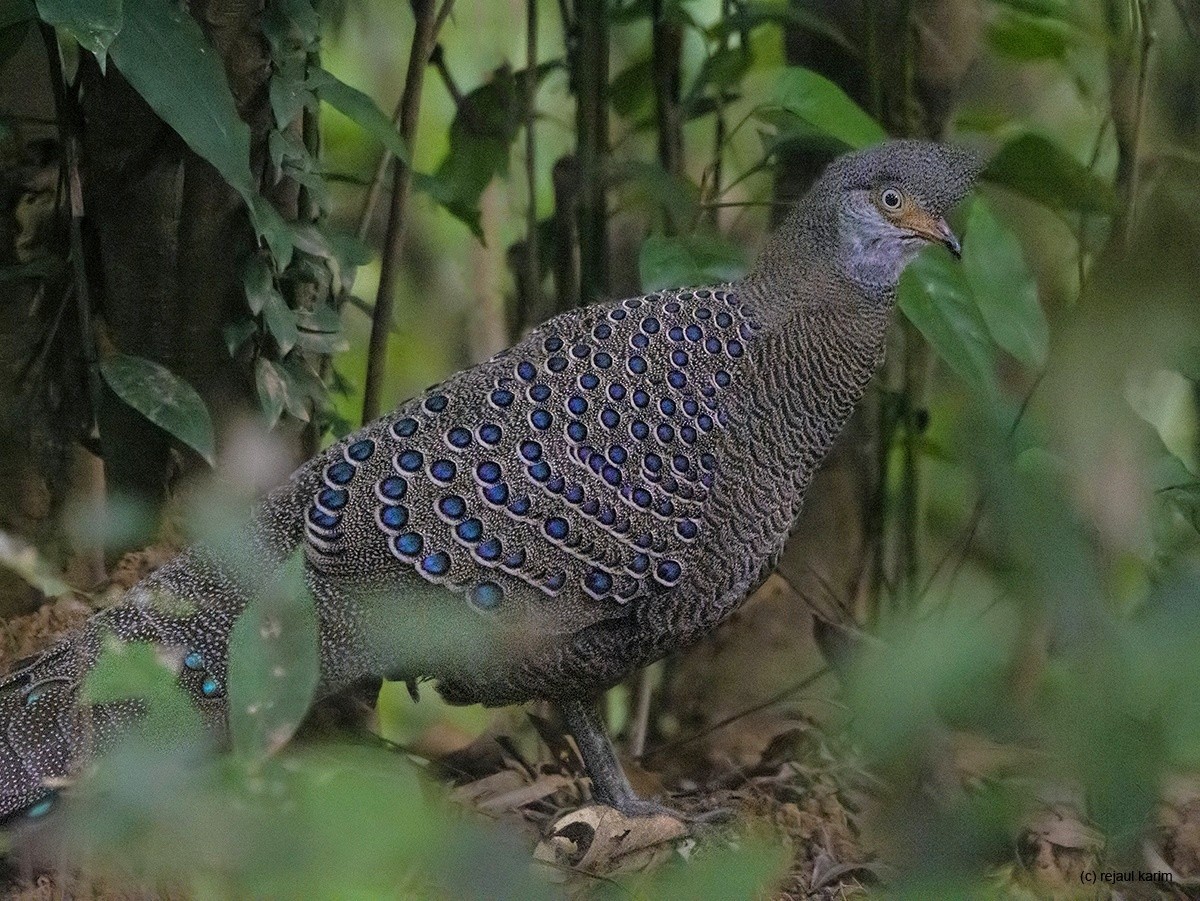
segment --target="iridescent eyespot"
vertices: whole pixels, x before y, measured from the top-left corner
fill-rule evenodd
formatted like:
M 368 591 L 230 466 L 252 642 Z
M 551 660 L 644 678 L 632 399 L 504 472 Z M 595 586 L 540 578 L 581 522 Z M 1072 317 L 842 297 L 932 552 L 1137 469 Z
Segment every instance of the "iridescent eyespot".
M 416 432 L 418 425 L 417 420 L 407 417 L 397 421 L 391 426 L 391 430 L 394 435 L 399 438 L 409 437 Z
M 472 588 L 470 595 L 471 602 L 476 606 L 484 610 L 494 609 L 503 601 L 503 592 L 499 586 L 491 582 L 486 582 Z

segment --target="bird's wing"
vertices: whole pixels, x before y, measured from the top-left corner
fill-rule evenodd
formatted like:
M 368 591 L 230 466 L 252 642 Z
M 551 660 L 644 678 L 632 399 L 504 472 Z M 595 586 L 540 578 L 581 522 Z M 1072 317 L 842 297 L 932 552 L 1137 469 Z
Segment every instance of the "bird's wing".
M 491 360 L 461 372 L 336 445 L 314 463 L 322 479 L 305 517 L 309 561 L 328 576 L 349 582 L 386 582 L 409 573 L 467 594 L 476 605 L 489 609 L 528 585 L 550 598 L 569 592 L 620 605 L 678 583 L 705 524 L 704 507 L 717 472 L 716 439 L 726 420 L 725 399 L 746 351 L 744 340 L 753 327 L 732 289 L 717 288 L 652 295 L 564 313 Z

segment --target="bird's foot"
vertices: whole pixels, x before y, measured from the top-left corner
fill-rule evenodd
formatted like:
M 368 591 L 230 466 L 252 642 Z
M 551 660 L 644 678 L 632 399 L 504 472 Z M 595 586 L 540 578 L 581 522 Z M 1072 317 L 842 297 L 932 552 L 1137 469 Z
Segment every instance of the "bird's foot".
M 728 808 L 717 808 L 696 813 L 684 812 L 654 799 L 646 799 L 633 794 L 619 799 L 597 799 L 599 803 L 612 807 L 627 817 L 643 817 L 666 816 L 691 825 L 710 825 L 727 821 L 733 818 L 733 811 Z

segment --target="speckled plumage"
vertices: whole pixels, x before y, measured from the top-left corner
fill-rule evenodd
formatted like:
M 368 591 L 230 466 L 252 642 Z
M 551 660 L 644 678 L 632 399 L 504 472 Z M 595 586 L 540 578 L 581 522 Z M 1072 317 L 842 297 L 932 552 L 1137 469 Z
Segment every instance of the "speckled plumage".
M 934 217 L 965 195 L 978 166 L 961 151 L 919 142 L 896 142 L 836 161 L 769 243 L 753 272 L 741 283 L 660 293 L 564 313 L 487 362 L 459 373 L 319 455 L 268 498 L 247 538 L 266 575 L 300 543 L 321 626 L 322 693 L 335 692 L 366 676 L 435 680 L 451 701 L 502 704 L 542 697 L 571 705 L 615 683 L 633 669 L 700 637 L 728 616 L 772 568 L 800 509 L 807 485 L 882 359 L 896 276 L 920 245 L 874 219 L 863 198 L 883 182 L 898 184 Z M 132 590 L 125 604 L 96 616 L 85 629 L 9 675 L 0 688 L 0 814 L 38 813 L 45 780 L 74 772 L 133 714 L 131 705 L 80 709 L 74 701 L 103 634 L 160 643 L 175 655 L 181 681 L 217 732 L 223 730 L 227 637 L 248 595 L 205 550 L 188 552 Z M 165 592 L 198 605 L 183 613 L 159 601 Z M 601 746 L 588 761 L 594 773 L 605 764 Z M 569 721 L 602 740 L 580 713 Z M 597 793 L 619 800 L 624 789 Z

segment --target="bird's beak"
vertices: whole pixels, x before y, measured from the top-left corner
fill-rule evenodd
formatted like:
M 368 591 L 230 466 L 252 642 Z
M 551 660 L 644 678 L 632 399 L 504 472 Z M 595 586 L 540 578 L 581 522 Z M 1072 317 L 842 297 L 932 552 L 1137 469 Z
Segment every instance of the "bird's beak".
M 957 259 L 961 259 L 961 244 L 943 217 L 933 216 L 919 210 L 915 215 L 911 215 L 904 224 L 917 235 L 933 243 L 941 243 Z
M 956 259 L 961 259 L 962 254 L 961 243 L 944 219 L 939 217 L 936 222 L 935 227 L 935 236 L 934 240 L 939 240 Z

